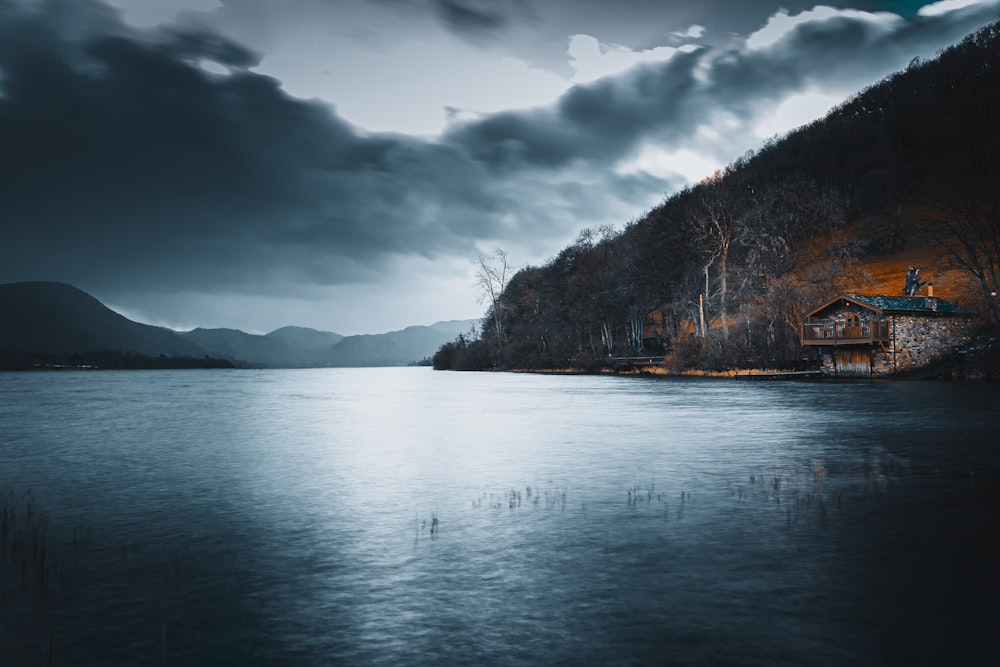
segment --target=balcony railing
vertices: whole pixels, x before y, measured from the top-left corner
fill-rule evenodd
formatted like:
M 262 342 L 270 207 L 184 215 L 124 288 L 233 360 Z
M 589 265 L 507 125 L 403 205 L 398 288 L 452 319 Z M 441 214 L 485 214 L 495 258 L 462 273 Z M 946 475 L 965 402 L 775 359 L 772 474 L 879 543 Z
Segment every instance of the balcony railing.
M 863 322 L 857 325 L 847 325 L 842 322 L 820 321 L 808 321 L 802 324 L 802 345 L 841 345 L 872 344 L 878 342 L 889 342 L 889 329 L 888 322 L 882 321 Z

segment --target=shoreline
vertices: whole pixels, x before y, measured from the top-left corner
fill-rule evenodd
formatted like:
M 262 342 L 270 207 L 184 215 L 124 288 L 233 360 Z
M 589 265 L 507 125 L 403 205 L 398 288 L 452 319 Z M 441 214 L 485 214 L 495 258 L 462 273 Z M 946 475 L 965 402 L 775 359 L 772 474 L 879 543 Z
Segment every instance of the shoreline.
M 984 367 L 958 368 L 943 369 L 932 367 L 889 375 L 874 375 L 863 377 L 830 375 L 820 370 L 797 371 L 784 369 L 742 368 L 717 371 L 690 369 L 679 371 L 670 371 L 662 367 L 649 366 L 618 370 L 609 368 L 593 370 L 568 368 L 554 369 L 483 369 L 489 372 L 519 373 L 549 375 L 601 375 L 672 379 L 682 378 L 699 379 L 724 379 L 758 381 L 837 382 L 910 382 L 917 381 L 988 382 L 997 379 L 997 374 Z

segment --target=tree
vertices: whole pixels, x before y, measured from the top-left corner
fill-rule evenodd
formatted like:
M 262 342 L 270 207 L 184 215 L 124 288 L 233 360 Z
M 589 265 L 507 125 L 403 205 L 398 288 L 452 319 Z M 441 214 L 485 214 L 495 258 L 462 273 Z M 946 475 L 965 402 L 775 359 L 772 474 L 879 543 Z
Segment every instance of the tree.
M 689 221 L 694 232 L 695 241 L 702 251 L 704 259 L 703 269 L 705 284 L 704 298 L 709 298 L 710 288 L 710 270 L 714 267 L 717 275 L 719 315 L 724 338 L 728 338 L 729 333 L 727 312 L 730 253 L 746 231 L 744 215 L 745 207 L 741 199 L 743 194 L 737 171 L 744 163 L 739 162 L 734 166 L 729 166 L 695 188 L 696 199 Z
M 491 312 L 498 348 L 498 352 L 503 349 L 505 342 L 503 322 L 503 298 L 507 283 L 507 277 L 509 266 L 506 252 L 498 248 L 490 257 L 478 257 L 478 268 L 475 275 L 476 279 L 476 284 L 480 291 L 479 304 L 488 303 Z
M 993 326 L 1000 325 L 997 304 L 997 294 L 1000 289 L 1000 196 L 994 191 L 980 190 L 970 192 L 953 191 L 940 197 L 928 209 L 932 212 L 928 217 L 929 227 L 934 241 L 947 252 L 950 265 L 964 271 L 973 277 L 985 301 L 989 320 Z

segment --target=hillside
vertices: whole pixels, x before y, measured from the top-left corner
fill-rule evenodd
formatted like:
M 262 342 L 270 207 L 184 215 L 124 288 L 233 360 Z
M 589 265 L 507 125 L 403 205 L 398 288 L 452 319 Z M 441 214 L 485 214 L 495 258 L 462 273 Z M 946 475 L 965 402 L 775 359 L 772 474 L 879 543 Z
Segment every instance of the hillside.
M 342 335 L 336 333 L 316 330 L 311 328 L 295 326 L 286 326 L 266 334 L 266 337 L 279 341 L 291 348 L 307 351 L 319 350 L 334 345 L 343 339 Z
M 458 322 L 440 323 L 429 326 L 412 326 L 400 331 L 374 335 L 348 336 L 316 357 L 320 365 L 341 367 L 358 365 L 357 360 L 364 360 L 365 366 L 400 366 L 420 361 L 431 357 L 439 347 L 460 333 L 468 331 L 477 321 L 456 321 Z
M 844 291 L 901 294 L 907 269 L 915 265 L 941 298 L 957 299 L 980 314 L 985 325 L 1000 326 L 995 293 L 1000 282 L 1000 77 L 1000 24 L 993 24 L 971 35 L 932 61 L 917 62 L 854 96 L 817 121 L 751 151 L 715 175 L 672 196 L 621 229 L 586 230 L 544 266 L 522 268 L 506 284 L 485 315 L 492 323 L 479 339 L 462 338 L 441 348 L 434 361 L 437 368 L 598 368 L 610 357 L 664 356 L 670 368 L 796 367 L 804 361 L 798 329 L 804 312 Z
M 195 329 L 186 333 L 134 322 L 108 308 L 94 297 L 71 285 L 53 282 L 21 282 L 0 284 L 0 369 L 43 367 L 150 368 L 242 366 L 279 368 L 340 366 L 347 367 L 408 365 L 430 357 L 437 348 L 460 332 L 467 332 L 479 323 L 473 320 L 441 322 L 428 326 L 416 326 L 391 333 L 345 337 L 335 333 L 294 326 L 283 327 L 263 336 L 234 329 Z
M 203 357 L 206 351 L 171 330 L 134 322 L 111 310 L 92 296 L 70 285 L 53 282 L 21 282 L 0 285 L 0 349 L 18 353 L 28 352 L 52 355 L 101 352 L 111 350 L 157 357 L 161 355 Z
M 237 365 L 274 368 L 404 366 L 430 357 L 437 348 L 461 331 L 468 331 L 475 321 L 440 322 L 429 326 L 414 326 L 395 332 L 349 336 L 300 327 L 284 327 L 264 335 L 249 334 L 235 329 L 196 329 L 179 335 L 197 344 L 214 357 L 230 360 Z
M 219 328 L 213 329 L 197 328 L 190 331 L 179 333 L 182 337 L 195 343 L 212 356 L 229 360 L 236 364 L 266 367 L 291 367 L 304 365 L 305 353 L 278 339 L 248 333 L 235 329 Z

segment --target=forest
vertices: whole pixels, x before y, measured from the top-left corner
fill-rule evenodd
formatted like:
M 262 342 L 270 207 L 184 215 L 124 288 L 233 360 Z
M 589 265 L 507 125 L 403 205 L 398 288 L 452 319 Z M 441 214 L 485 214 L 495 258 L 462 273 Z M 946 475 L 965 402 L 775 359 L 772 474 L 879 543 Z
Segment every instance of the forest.
M 433 358 L 436 369 L 562 369 L 595 370 L 609 366 L 609 360 L 647 355 L 661 357 L 667 369 L 800 368 L 808 362 L 798 341 L 802 317 L 810 308 L 848 290 L 863 291 L 872 282 L 861 268 L 909 247 L 935 247 L 947 268 L 965 278 L 955 295 L 980 313 L 984 328 L 998 328 L 997 293 L 1000 280 L 1000 23 L 993 23 L 927 61 L 914 59 L 909 66 L 851 97 L 818 120 L 750 151 L 710 178 L 678 192 L 622 228 L 587 229 L 546 264 L 513 271 L 503 250 L 479 261 L 478 279 L 487 309 L 481 331 L 445 344 Z

